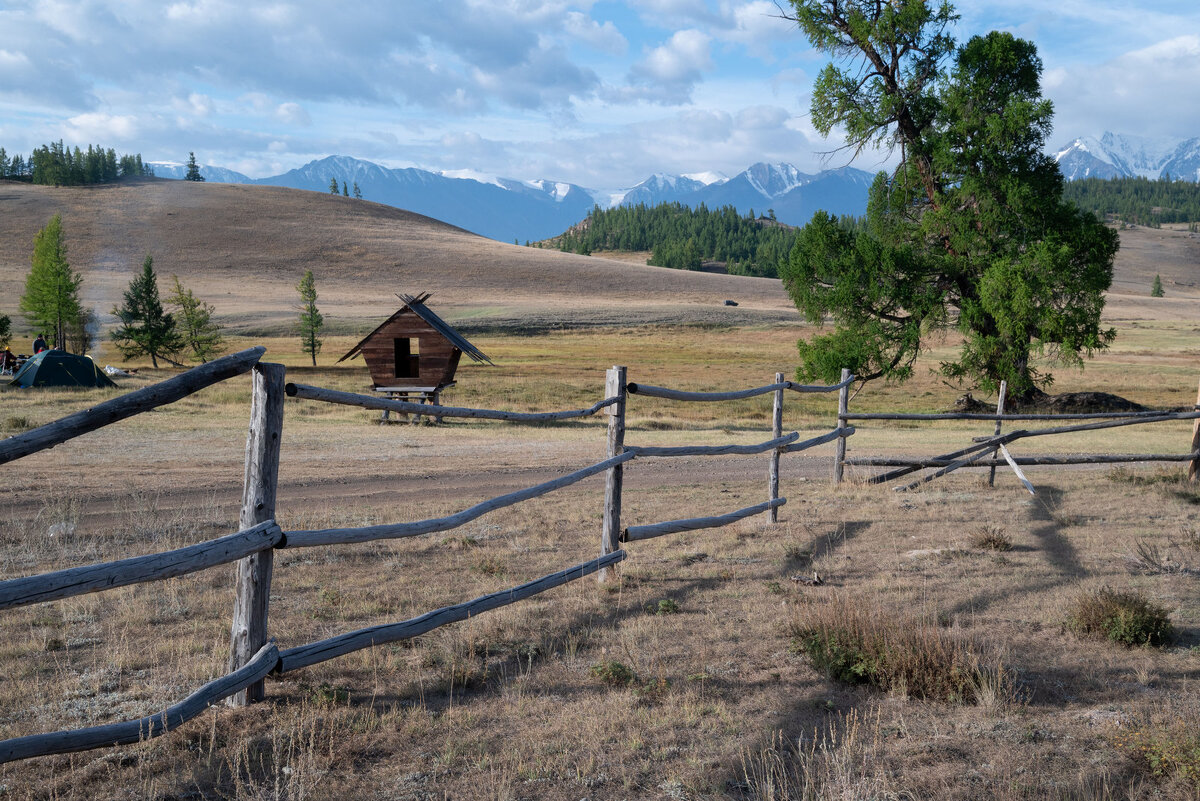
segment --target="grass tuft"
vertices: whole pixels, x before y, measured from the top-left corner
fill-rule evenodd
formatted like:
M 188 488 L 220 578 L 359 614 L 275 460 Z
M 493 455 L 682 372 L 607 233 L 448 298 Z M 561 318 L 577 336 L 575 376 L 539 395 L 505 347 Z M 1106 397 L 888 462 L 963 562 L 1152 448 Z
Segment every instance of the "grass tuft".
M 1173 629 L 1166 610 L 1152 603 L 1142 594 L 1134 591 L 1124 592 L 1104 587 L 1099 589 L 1082 593 L 1075 598 L 1067 623 L 1068 629 L 1080 636 L 1108 639 L 1127 647 L 1164 645 L 1172 639 Z
M 974 548 L 999 552 L 1010 551 L 1013 546 L 1011 536 L 1000 526 L 985 524 L 978 527 L 972 536 L 971 543 Z
M 997 659 L 989 657 L 979 646 L 956 631 L 941 627 L 935 619 L 903 613 L 858 599 L 835 596 L 826 603 L 813 604 L 801 610 L 791 625 L 792 651 L 805 655 L 814 667 L 834 680 L 852 684 L 863 684 L 917 698 L 976 704 L 980 699 L 980 688 L 987 688 L 988 705 L 998 704 L 1011 684 L 1011 677 Z
M 636 680 L 636 675 L 630 667 L 616 660 L 608 660 L 591 666 L 590 673 L 604 684 L 615 687 L 625 687 L 632 686 Z

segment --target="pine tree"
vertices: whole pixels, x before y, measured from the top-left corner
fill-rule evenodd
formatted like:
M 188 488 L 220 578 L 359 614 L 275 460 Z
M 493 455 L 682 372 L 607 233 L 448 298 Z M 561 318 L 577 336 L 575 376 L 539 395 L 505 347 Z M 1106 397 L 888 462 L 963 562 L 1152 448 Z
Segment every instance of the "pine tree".
M 167 303 L 178 310 L 178 321 L 184 349 L 191 349 L 192 358 L 203 363 L 220 354 L 223 349 L 224 344 L 220 326 L 212 320 L 212 315 L 215 310 L 213 306 L 195 297 L 192 291 L 183 287 L 177 276 L 173 275 L 173 287 Z
M 128 290 L 124 293 L 123 304 L 111 312 L 120 319 L 121 326 L 111 332 L 111 338 L 126 360 L 144 354 L 151 357 L 153 367 L 158 368 L 158 357 L 177 365 L 171 357 L 184 347 L 183 339 L 177 330 L 173 316 L 164 312 L 159 293 L 152 257 L 147 255 L 144 261 L 141 273 L 130 282 Z
M 339 194 L 338 183 L 336 178 L 331 177 L 330 181 L 329 190 L 330 194 L 335 196 Z
M 55 215 L 35 237 L 30 272 L 26 279 L 25 291 L 18 304 L 31 326 L 40 332 L 51 332 L 55 348 L 65 345 L 67 328 L 80 319 L 82 312 L 78 293 L 83 278 L 72 270 L 66 258 L 67 249 L 63 241 L 61 215 Z
M 323 318 L 316 305 L 317 294 L 313 272 L 309 269 L 305 273 L 297 287 L 301 300 L 299 307 L 299 332 L 302 342 L 302 352 L 310 354 L 313 366 L 316 367 L 316 355 L 321 351 L 322 341 L 318 336 L 323 324 Z
M 204 182 L 205 178 L 201 174 L 193 152 L 189 152 L 189 156 L 185 178 L 186 181 Z
M 6 315 L 0 315 L 0 350 L 8 346 L 11 341 L 11 319 Z
M 1160 275 L 1156 274 L 1153 280 L 1150 295 L 1152 297 L 1159 298 L 1164 297 L 1164 293 Z
M 362 200 L 362 193 L 359 186 L 356 181 L 353 184 L 353 195 L 355 199 Z
M 342 197 L 349 197 L 349 194 L 346 182 L 342 181 Z

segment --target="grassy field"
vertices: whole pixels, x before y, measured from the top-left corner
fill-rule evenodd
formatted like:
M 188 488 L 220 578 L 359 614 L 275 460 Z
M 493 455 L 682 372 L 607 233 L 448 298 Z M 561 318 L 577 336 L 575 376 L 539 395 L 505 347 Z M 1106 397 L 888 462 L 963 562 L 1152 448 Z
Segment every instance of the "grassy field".
M 1200 666 L 1200 605 L 1196 601 L 1198 491 L 1181 480 L 1181 468 L 1030 469 L 1039 495 L 1031 499 L 1006 472 L 990 490 L 980 472 L 951 476 L 906 495 L 852 481 L 836 489 L 828 484 L 831 447 L 785 460 L 780 524 L 757 521 L 634 544 L 614 586 L 583 581 L 395 646 L 372 649 L 268 682 L 268 702 L 246 710 L 215 709 L 171 735 L 135 746 L 0 766 L 4 798 L 756 798 L 1194 798 L 1196 794 L 1196 676 Z M 12 465 L 0 549 L 4 575 L 18 575 L 183 545 L 231 531 L 237 512 L 249 385 L 243 378 Z M 224 566 L 189 577 L 9 611 L 0 638 L 0 737 L 147 715 L 225 670 L 233 570 Z M 492 423 L 378 426 L 376 413 L 291 400 L 287 403 L 279 519 L 286 530 L 434 517 L 602 458 L 602 421 L 531 427 Z M 591 557 L 597 551 L 603 494 L 599 478 L 485 518 L 457 531 L 395 542 L 278 552 L 270 628 L 282 648 L 419 613 L 525 581 Z M 499 367 L 465 367 L 447 402 L 522 410 L 584 407 L 600 397 L 605 367 L 625 362 L 633 380 L 689 389 L 758 386 L 788 367 L 798 328 L 780 325 L 736 328 L 646 326 L 624 331 L 476 337 Z M 848 598 L 874 614 L 902 610 L 963 646 L 980 669 L 963 697 L 927 700 L 906 684 L 881 689 L 838 682 L 800 653 L 798 633 L 817 612 L 842 615 Z M 627 467 L 626 523 L 641 523 L 740 508 L 764 498 L 766 457 L 642 461 Z M 1192 396 L 1188 333 L 1179 324 L 1146 322 L 1082 375 L 1062 374 L 1061 388 L 1104 388 L 1159 407 L 1188 403 Z M 761 442 L 769 425 L 769 400 L 689 405 L 636 397 L 630 403 L 629 444 Z M 1178 636 L 1166 648 L 1127 647 L 1074 635 L 1067 625 L 1078 596 L 1105 587 L 1136 591 L 1167 610 Z M 988 424 L 865 425 L 850 442 L 851 454 L 932 452 L 959 447 Z M 5 393 L 1 424 L 10 432 L 47 421 L 114 393 Z M 854 409 L 945 410 L 958 394 L 924 372 L 908 387 L 869 387 L 853 400 Z M 1191 427 L 1179 422 L 1053 445 L 1064 450 L 1186 451 Z M 363 367 L 307 367 L 291 340 L 269 340 L 268 358 L 288 364 L 290 381 L 363 390 Z M 833 425 L 833 396 L 788 397 L 784 427 L 814 433 Z M 807 588 L 789 579 L 816 570 L 826 584 Z M 122 391 L 169 375 L 143 369 Z M 1159 568 L 1137 561 L 1139 550 L 1159 555 Z M 330 355 L 353 343 L 333 338 Z
M 780 523 L 758 520 L 634 544 L 613 585 L 584 580 L 401 644 L 367 650 L 267 682 L 267 702 L 248 709 L 215 708 L 178 731 L 138 745 L 0 765 L 0 799 L 687 799 L 1195 799 L 1200 797 L 1200 595 L 1200 490 L 1183 480 L 1184 465 L 1028 469 L 1038 494 L 1031 498 L 1009 472 L 960 471 L 907 494 L 865 484 L 860 470 L 838 488 L 830 484 L 832 445 L 784 458 Z M 632 381 L 696 390 L 756 387 L 795 370 L 797 338 L 808 334 L 777 282 L 665 270 L 488 242 L 413 214 L 306 192 L 155 182 L 71 191 L 0 184 L 0 297 L 18 297 L 33 233 L 60 210 L 89 302 L 106 311 L 146 252 L 216 305 L 234 350 L 262 343 L 296 383 L 367 392 L 365 367 L 332 363 L 396 306 L 391 291 L 436 290 L 431 303 L 497 363 L 462 366 L 447 404 L 532 411 L 588 407 L 602 396 L 605 368 L 624 363 Z M 250 396 L 245 376 L 10 465 L 0 516 L 0 573 L 7 578 L 163 550 L 231 533 L 237 522 Z M 227 565 L 182 578 L 3 612 L 0 638 L 0 739 L 150 715 L 226 670 L 234 569 Z M 289 399 L 286 406 L 277 518 L 289 530 L 435 518 L 598 461 L 605 455 L 603 419 L 531 427 L 492 422 L 378 426 L 378 413 Z M 447 532 L 399 541 L 277 552 L 269 626 L 281 649 L 423 612 L 518 584 L 596 555 L 605 493 L 600 477 Z M 1197 242 L 1184 231 L 1130 230 L 1106 313 L 1120 337 L 1082 372 L 1058 371 L 1054 391 L 1104 390 L 1158 408 L 1192 405 L 1196 396 Z M 625 524 L 727 512 L 765 499 L 767 456 L 637 460 L 626 467 Z M 631 397 L 627 444 L 755 443 L 768 438 L 770 397 L 720 404 L 685 404 Z M 175 374 L 138 366 L 117 390 L 0 392 L 0 435 L 8 436 Z M 851 456 L 945 453 L 991 431 L 990 423 L 864 424 L 848 442 Z M 1192 425 L 1177 422 L 1021 442 L 1013 452 L 1187 452 Z M 1089 614 L 1115 593 L 1132 593 L 1168 616 L 1175 635 L 1163 647 L 1127 647 L 1087 633 Z M 909 384 L 863 388 L 850 403 L 856 411 L 945 411 L 961 396 L 931 371 L 956 342 L 936 341 Z M 330 334 L 315 369 L 286 332 L 301 271 L 316 267 Z M 784 427 L 810 437 L 834 426 L 835 396 L 787 396 Z M 1162 273 L 1167 298 L 1146 298 L 1153 274 Z M 818 573 L 820 587 L 791 580 Z

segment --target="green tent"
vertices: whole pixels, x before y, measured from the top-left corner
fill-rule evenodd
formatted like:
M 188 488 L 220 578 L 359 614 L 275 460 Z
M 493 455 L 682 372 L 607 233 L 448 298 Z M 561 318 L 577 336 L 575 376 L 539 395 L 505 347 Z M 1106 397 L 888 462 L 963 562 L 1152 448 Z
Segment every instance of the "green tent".
M 112 387 L 116 386 L 91 358 L 72 354 L 59 350 L 47 350 L 33 356 L 17 371 L 9 385 L 25 388 L 34 387 Z

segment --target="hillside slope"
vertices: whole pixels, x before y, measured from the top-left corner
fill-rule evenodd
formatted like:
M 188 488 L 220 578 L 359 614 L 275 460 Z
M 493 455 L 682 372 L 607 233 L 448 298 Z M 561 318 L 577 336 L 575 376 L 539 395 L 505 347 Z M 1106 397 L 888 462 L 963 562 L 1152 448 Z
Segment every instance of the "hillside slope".
M 106 315 L 118 302 L 130 278 L 149 252 L 163 281 L 176 274 L 199 295 L 215 305 L 221 319 L 248 333 L 276 329 L 295 317 L 296 286 L 306 268 L 315 271 L 322 310 L 334 331 L 362 331 L 396 308 L 395 292 L 433 291 L 432 305 L 453 320 L 476 319 L 475 323 L 540 327 L 648 322 L 704 322 L 796 319 L 796 314 L 779 282 L 733 276 L 689 273 L 498 243 L 417 214 L 374 203 L 285 188 L 183 182 L 151 179 L 106 186 L 59 188 L 0 182 L 0 311 L 18 319 L 17 303 L 29 265 L 33 236 L 54 213 L 62 213 L 70 264 L 84 275 L 84 300 Z M 722 306 L 726 298 L 739 301 L 737 309 Z

